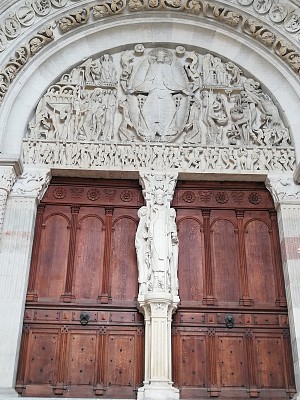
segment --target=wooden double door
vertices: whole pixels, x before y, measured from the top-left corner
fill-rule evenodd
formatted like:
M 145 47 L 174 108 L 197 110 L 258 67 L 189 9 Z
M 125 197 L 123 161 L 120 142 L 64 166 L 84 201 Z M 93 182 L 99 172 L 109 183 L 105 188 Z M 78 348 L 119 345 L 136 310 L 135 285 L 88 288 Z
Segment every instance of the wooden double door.
M 144 343 L 144 327 L 142 315 L 137 311 L 137 267 L 134 241 L 138 222 L 137 211 L 143 204 L 141 189 L 136 181 L 83 180 L 55 178 L 52 182 L 38 209 L 16 387 L 21 396 L 70 397 L 135 398 L 137 389 L 143 383 Z M 178 310 L 174 316 L 172 334 L 174 383 L 180 390 L 182 399 L 204 399 L 215 397 L 234 400 L 246 398 L 287 399 L 295 392 L 289 335 L 289 330 L 279 245 L 276 215 L 271 197 L 262 184 L 178 182 L 172 206 L 176 208 L 179 240 L 179 293 L 181 300 Z

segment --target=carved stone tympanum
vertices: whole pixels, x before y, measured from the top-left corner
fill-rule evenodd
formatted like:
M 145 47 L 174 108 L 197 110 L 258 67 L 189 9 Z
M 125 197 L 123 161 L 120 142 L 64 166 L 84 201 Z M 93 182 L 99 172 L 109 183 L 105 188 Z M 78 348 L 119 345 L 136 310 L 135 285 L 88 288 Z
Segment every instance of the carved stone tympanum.
M 292 170 L 295 164 L 294 153 L 288 128 L 271 96 L 262 89 L 260 83 L 251 77 L 247 77 L 241 69 L 231 61 L 225 61 L 211 53 L 203 54 L 186 50 L 182 45 L 172 49 L 158 47 L 149 49 L 138 43 L 133 49 L 112 55 L 107 53 L 86 60 L 61 77 L 58 82 L 49 87 L 37 106 L 35 114 L 29 123 L 28 137 L 24 140 L 24 161 L 29 164 L 64 165 L 82 168 L 95 167 L 124 167 L 128 166 L 158 168 L 164 166 L 183 170 L 193 168 L 202 170 L 206 169 L 277 170 Z

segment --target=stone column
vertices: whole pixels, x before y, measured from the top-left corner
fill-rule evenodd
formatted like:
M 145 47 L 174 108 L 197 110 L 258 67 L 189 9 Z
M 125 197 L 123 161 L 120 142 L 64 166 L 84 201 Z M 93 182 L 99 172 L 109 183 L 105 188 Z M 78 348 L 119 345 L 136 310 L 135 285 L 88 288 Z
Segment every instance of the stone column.
M 138 400 L 174 400 L 179 399 L 179 390 L 173 387 L 171 372 L 172 368 L 171 359 L 171 327 L 172 315 L 175 311 L 179 302 L 177 273 L 178 261 L 178 239 L 175 219 L 176 211 L 169 207 L 174 193 L 177 175 L 162 173 L 144 173 L 139 175 L 143 190 L 143 194 L 147 204 L 138 211 L 140 220 L 136 236 L 136 245 L 139 274 L 139 291 L 138 302 L 140 311 L 144 314 L 145 322 L 145 373 L 144 386 L 138 390 Z
M 0 245 L 0 314 L 3 318 L 0 328 L 0 344 L 1 348 L 0 367 L 0 398 L 6 399 L 15 395 L 14 391 L 15 379 L 17 367 L 25 301 L 28 279 L 37 205 L 44 193 L 50 180 L 50 170 L 31 170 L 27 169 L 16 181 L 7 200 L 7 205 L 3 224 L 2 239 Z
M 278 215 L 279 232 L 282 256 L 283 268 L 290 325 L 290 338 L 292 346 L 293 361 L 296 385 L 297 393 L 294 398 L 300 400 L 300 185 L 295 183 L 292 176 L 288 174 L 278 176 L 274 175 L 269 176 L 266 183 L 268 188 L 273 196 Z

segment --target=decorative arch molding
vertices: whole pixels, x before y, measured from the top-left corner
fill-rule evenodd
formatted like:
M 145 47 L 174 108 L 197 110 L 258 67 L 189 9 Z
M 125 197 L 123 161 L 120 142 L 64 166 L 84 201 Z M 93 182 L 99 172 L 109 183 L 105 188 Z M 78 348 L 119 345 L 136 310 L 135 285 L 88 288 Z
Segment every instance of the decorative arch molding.
M 251 76 L 262 83 L 283 112 L 283 118 L 289 125 L 294 144 L 297 149 L 297 138 L 296 134 L 298 122 L 297 113 L 297 105 L 299 89 L 297 77 L 292 73 L 287 72 L 286 66 L 264 51 L 263 47 L 250 39 L 245 42 L 243 36 L 226 25 L 220 26 L 217 31 L 208 19 L 197 20 L 192 16 L 186 13 L 177 18 L 170 19 L 166 13 L 153 14 L 150 21 L 147 14 L 129 20 L 124 16 L 119 16 L 117 20 L 103 19 L 101 26 L 95 24 L 84 26 L 53 41 L 27 63 L 12 85 L 2 106 L 1 120 L 2 152 L 20 154 L 22 141 L 25 136 L 29 117 L 47 88 L 69 69 L 71 65 L 77 65 L 95 53 L 95 42 L 98 46 L 98 53 L 113 52 L 120 50 L 132 49 L 136 42 L 136 36 L 146 45 L 155 42 L 159 45 L 174 46 L 181 45 L 190 50 L 210 51 L 224 58 L 224 41 L 226 45 L 226 60 L 232 60 Z M 60 50 L 64 49 L 63 56 Z M 161 29 L 162 23 L 165 29 Z M 17 113 L 18 119 L 14 118 Z
M 90 5 L 96 10 L 96 18 L 102 6 L 90 0 L 42 0 L 21 1 L 11 0 L 0 5 L 1 15 L 0 28 L 0 54 L 10 47 L 11 47 L 15 39 L 30 34 L 40 24 L 60 16 L 64 13 L 68 12 L 72 13 L 79 7 L 86 7 Z M 299 37 L 300 25 L 298 21 L 299 11 L 299 0 L 293 0 L 279 1 L 269 0 L 263 4 L 256 0 L 233 0 L 229 1 L 220 1 L 214 4 L 218 7 L 228 6 L 234 11 L 247 13 L 250 16 L 252 16 L 268 25 L 275 27 L 275 29 L 297 45 L 299 44 Z M 130 11 L 139 11 L 148 3 L 144 1 L 138 2 L 128 1 Z M 164 3 L 170 8 L 176 10 L 180 9 L 179 2 L 168 2 Z M 204 9 L 209 2 L 200 0 L 193 3 L 193 6 L 202 7 Z M 120 2 L 112 2 L 115 4 L 113 12 L 118 12 L 120 7 Z M 158 4 L 152 3 L 150 9 L 160 8 Z

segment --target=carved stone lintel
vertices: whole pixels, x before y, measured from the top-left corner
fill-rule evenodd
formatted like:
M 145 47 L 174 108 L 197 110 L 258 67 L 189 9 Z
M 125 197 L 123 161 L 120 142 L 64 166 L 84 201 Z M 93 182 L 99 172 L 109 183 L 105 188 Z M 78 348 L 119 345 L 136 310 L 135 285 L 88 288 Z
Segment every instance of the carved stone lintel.
M 294 182 L 292 174 L 283 174 L 279 175 L 269 175 L 266 181 L 266 186 L 272 195 L 276 206 L 277 206 L 281 203 L 296 204 L 300 204 L 300 185 Z
M 12 189 L 11 195 L 15 197 L 30 197 L 35 198 L 40 201 L 47 189 L 51 178 L 51 174 L 49 169 L 31 169 L 27 168 L 23 173 L 17 180 L 14 185 Z
M 195 171 L 215 170 L 262 172 L 275 170 L 282 171 L 293 171 L 295 167 L 295 150 L 291 147 L 275 147 L 259 148 L 255 147 L 221 146 L 172 145 L 157 143 L 153 144 L 147 143 L 112 143 L 108 144 L 97 142 L 80 142 L 70 141 L 64 142 L 29 140 L 24 140 L 23 147 L 23 162 L 30 165 L 42 165 L 50 167 L 57 167 L 66 166 L 70 168 L 114 168 L 128 170 L 140 170 L 146 167 L 152 170 L 160 170 L 165 169 L 179 171 Z

